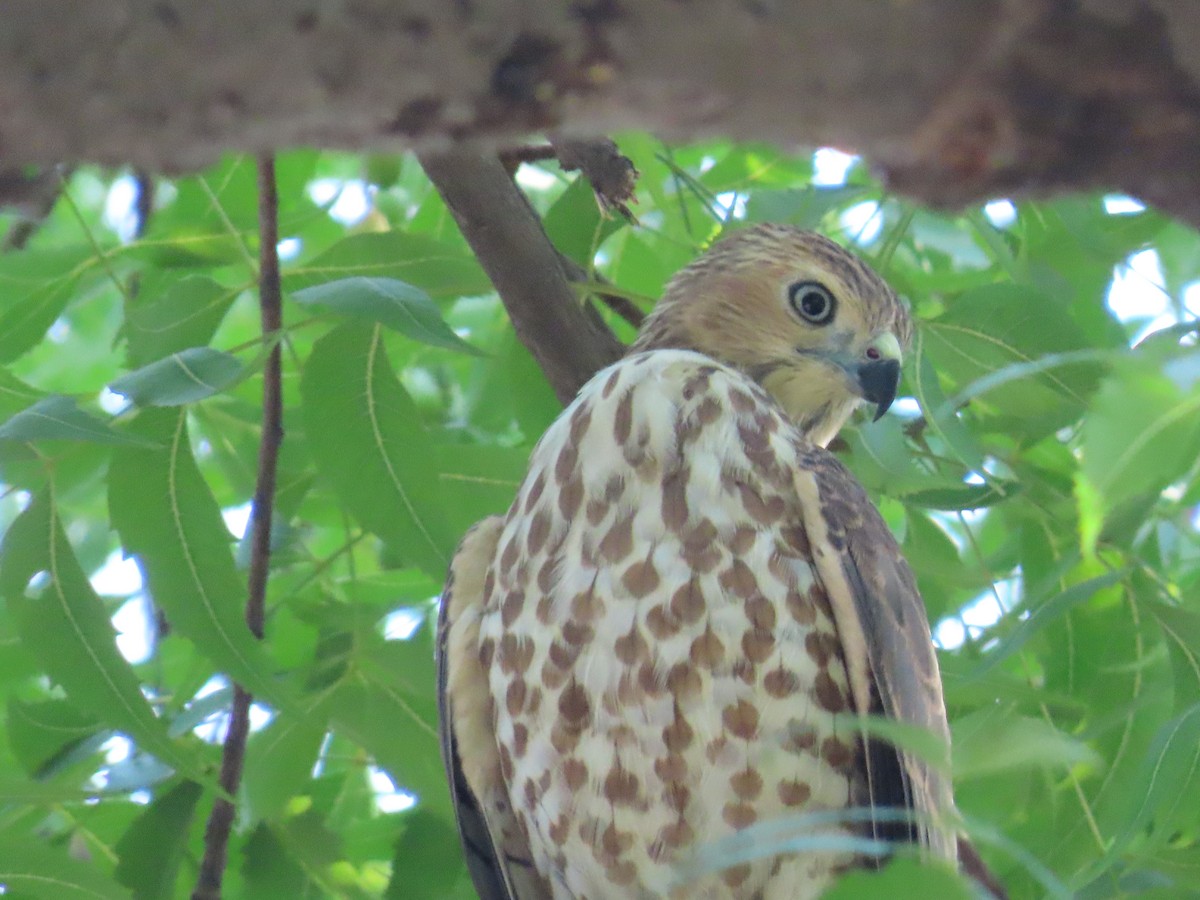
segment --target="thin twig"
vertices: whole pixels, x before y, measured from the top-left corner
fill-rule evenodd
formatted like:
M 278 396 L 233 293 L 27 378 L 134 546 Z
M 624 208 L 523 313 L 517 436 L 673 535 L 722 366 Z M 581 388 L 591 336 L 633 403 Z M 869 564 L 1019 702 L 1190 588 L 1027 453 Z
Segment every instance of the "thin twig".
M 627 297 L 604 290 L 602 286 L 608 284 L 599 274 L 593 273 L 589 281 L 597 286 L 590 294 L 635 328 L 640 328 L 647 315 L 634 302 Z M 588 273 L 577 262 L 560 253 L 559 260 L 568 281 L 589 284 Z
M 278 243 L 277 200 L 273 157 L 265 156 L 258 160 L 260 252 L 259 266 L 261 321 L 264 342 L 271 341 L 273 345 L 264 368 L 262 436 L 259 449 L 258 474 L 252 512 L 252 548 L 246 616 L 248 627 L 260 640 L 263 636 L 264 604 L 270 554 L 270 537 L 278 455 L 283 436 L 282 409 L 281 345 L 275 338 L 282 326 L 282 300 L 279 262 L 276 248 Z
M 262 338 L 273 343 L 264 370 L 262 429 L 251 521 L 251 548 L 245 616 L 248 629 L 261 641 L 264 632 L 265 600 L 270 558 L 270 538 L 279 448 L 282 441 L 282 389 L 280 344 L 274 338 L 281 328 L 281 288 L 277 246 L 278 242 L 277 197 L 273 157 L 265 156 L 257 160 L 260 235 L 259 284 Z M 205 835 L 205 850 L 192 900 L 219 900 L 221 888 L 227 857 L 228 843 L 236 811 L 232 803 L 218 797 L 210 814 Z M 235 684 L 228 731 L 223 746 L 220 784 L 230 796 L 235 796 L 240 785 L 249 731 L 249 712 L 253 698 L 249 692 Z
M 645 320 L 647 314 L 625 297 L 602 291 L 595 294 L 598 300 L 605 304 L 612 312 L 619 316 L 635 328 L 640 328 Z
M 549 144 L 541 144 L 537 145 L 524 145 L 501 150 L 499 154 L 502 163 L 511 176 L 521 164 L 525 164 L 556 159 L 555 148 Z
M 131 304 L 133 297 L 129 285 L 119 276 L 110 259 L 110 253 L 102 248 L 86 218 L 72 196 L 65 178 L 61 181 L 61 191 L 60 195 L 67 208 L 71 211 L 93 252 L 94 256 L 122 297 L 125 304 Z
M 139 169 L 134 172 L 135 189 L 134 208 L 136 223 L 133 236 L 136 240 L 144 235 L 149 224 L 149 220 L 154 208 L 155 194 L 155 185 L 153 177 L 147 171 Z
M 152 176 L 144 170 L 136 170 L 133 176 L 135 191 L 133 206 L 135 221 L 131 237 L 136 241 L 144 237 L 149 226 L 155 199 L 155 183 Z M 132 303 L 140 291 L 141 277 L 140 271 L 136 270 L 129 275 L 126 301 Z M 160 629 L 168 628 L 166 617 L 158 615 Z M 164 629 L 161 636 L 165 636 Z

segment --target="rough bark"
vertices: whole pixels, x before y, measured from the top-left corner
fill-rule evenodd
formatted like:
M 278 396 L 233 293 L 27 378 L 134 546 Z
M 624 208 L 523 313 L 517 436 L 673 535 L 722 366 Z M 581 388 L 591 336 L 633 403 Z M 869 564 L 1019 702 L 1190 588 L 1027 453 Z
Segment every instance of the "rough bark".
M 866 154 L 897 187 L 923 200 L 954 204 L 996 195 L 1101 187 L 1126 190 L 1200 224 L 1200 4 L 1187 0 L 627 0 L 92 0 L 7 0 L 0 29 L 0 158 L 5 164 L 88 160 L 174 170 L 196 167 L 228 149 L 258 152 L 298 145 L 383 149 L 474 138 L 500 142 L 537 129 L 585 136 L 638 127 L 675 139 L 720 135 L 800 146 L 830 144 Z

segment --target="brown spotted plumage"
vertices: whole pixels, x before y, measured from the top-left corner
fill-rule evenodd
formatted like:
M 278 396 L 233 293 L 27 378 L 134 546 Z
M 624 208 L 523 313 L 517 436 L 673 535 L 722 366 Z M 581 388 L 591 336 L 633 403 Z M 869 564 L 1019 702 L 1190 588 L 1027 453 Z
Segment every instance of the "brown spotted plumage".
M 894 396 L 901 348 L 910 338 L 909 317 L 890 289 L 865 265 L 825 238 L 784 226 L 757 226 L 723 241 L 676 277 L 628 356 L 590 381 L 539 442 L 509 514 L 486 520 L 468 534 L 454 560 L 442 608 L 440 656 L 444 748 L 472 877 L 484 898 L 808 898 L 864 859 L 846 851 L 768 855 L 712 872 L 694 867 L 711 845 L 760 822 L 856 807 L 909 809 L 918 823 L 848 821 L 822 827 L 840 833 L 917 841 L 931 856 L 955 859 L 949 783 L 937 768 L 862 733 L 862 717 L 880 713 L 926 729 L 949 743 L 940 683 L 923 606 L 893 537 L 857 482 L 823 447 L 864 400 L 882 411 Z

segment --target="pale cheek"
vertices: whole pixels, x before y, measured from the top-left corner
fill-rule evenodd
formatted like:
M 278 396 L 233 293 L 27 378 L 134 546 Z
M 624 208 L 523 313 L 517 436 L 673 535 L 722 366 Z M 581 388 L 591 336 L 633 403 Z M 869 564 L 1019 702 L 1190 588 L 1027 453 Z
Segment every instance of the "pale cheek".
M 816 370 L 797 370 L 775 371 L 764 380 L 763 385 L 782 406 L 790 419 L 800 425 L 807 425 L 812 429 L 807 435 L 813 442 L 823 446 L 835 435 L 862 399 L 852 390 L 840 373 L 821 368 Z M 822 419 L 815 429 L 812 420 L 818 414 Z
M 852 398 L 841 376 L 822 368 L 808 370 L 782 369 L 771 373 L 764 381 L 764 386 L 779 402 L 793 419 L 802 420 L 819 411 L 822 407 L 841 404 Z
M 720 352 L 713 354 L 719 358 L 723 356 L 740 365 L 750 366 L 765 360 L 787 359 L 794 355 L 796 349 L 789 339 L 794 336 L 789 331 L 786 323 L 757 320 L 742 315 L 730 318 L 708 332 L 714 336 L 713 342 L 720 347 Z

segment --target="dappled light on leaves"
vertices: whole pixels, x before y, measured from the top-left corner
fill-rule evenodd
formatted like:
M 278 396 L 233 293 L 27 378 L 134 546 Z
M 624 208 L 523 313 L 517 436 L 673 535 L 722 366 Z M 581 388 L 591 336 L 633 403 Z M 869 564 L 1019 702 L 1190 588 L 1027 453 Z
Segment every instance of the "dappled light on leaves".
M 230 896 L 470 897 L 438 751 L 432 625 L 447 561 L 468 525 L 511 504 L 532 447 L 561 408 L 445 206 L 413 160 L 302 151 L 279 156 L 284 434 L 279 458 L 263 643 L 244 627 L 249 519 L 260 440 L 264 357 L 256 310 L 258 232 L 253 161 L 233 157 L 192 176 L 156 180 L 152 215 L 136 224 L 133 175 L 81 168 L 24 250 L 0 253 L 0 690 L 7 696 L 0 750 L 0 886 L 33 897 L 47 872 L 77 896 L 183 897 L 195 879 L 233 680 L 256 698 L 225 882 Z M 578 279 L 647 313 L 667 280 L 725 229 L 767 220 L 818 229 L 861 252 L 911 306 L 918 326 L 893 411 L 877 423 L 855 421 L 833 448 L 868 489 L 913 567 L 936 633 L 954 739 L 955 789 L 969 831 L 1013 897 L 1117 896 L 1126 882 L 1183 891 L 1200 862 L 1197 748 L 1200 695 L 1200 235 L 1129 198 L 1099 195 L 991 203 L 950 215 L 918 209 L 883 191 L 864 162 L 831 150 L 792 156 L 761 145 L 667 146 L 640 133 L 617 138 L 639 171 L 637 225 L 599 211 L 590 185 L 544 161 L 516 173 L 556 248 L 587 277 Z M 901 857 L 878 873 L 857 873 L 832 896 L 968 896 L 953 875 Z M 599 302 L 596 315 L 627 343 L 636 321 Z M 129 756 L 109 760 L 117 740 Z

